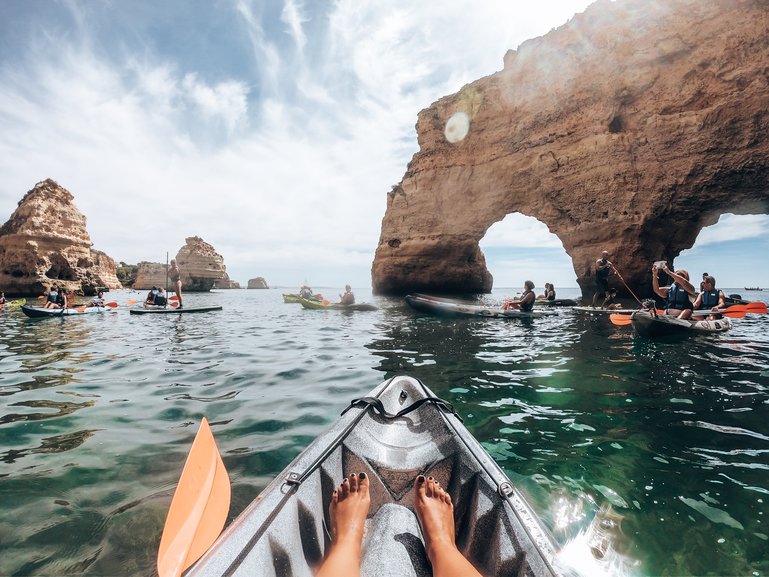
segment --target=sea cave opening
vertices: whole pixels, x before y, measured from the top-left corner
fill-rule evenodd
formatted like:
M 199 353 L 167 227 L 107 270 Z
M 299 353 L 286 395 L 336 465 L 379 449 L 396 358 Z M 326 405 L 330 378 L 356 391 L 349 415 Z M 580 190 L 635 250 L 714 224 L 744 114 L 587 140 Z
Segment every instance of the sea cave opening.
M 729 212 L 721 215 L 716 224 L 702 228 L 693 246 L 689 249 L 682 251 L 675 261 L 675 268 L 687 270 L 695 287 L 698 287 L 703 274 L 707 273 L 716 279 L 716 286 L 727 294 L 743 294 L 750 288 L 769 288 L 769 269 L 766 265 L 769 248 L 769 215 L 758 214 L 748 215 L 736 215 Z
M 573 297 L 580 294 L 571 257 L 566 252 L 561 241 L 555 234 L 551 233 L 546 225 L 537 219 L 516 212 L 509 214 L 502 220 L 491 225 L 479 243 L 480 248 L 485 256 L 487 268 L 494 278 L 493 291 L 512 292 L 520 291 L 525 281 L 530 280 L 534 282 L 536 295 L 543 294 L 545 282 L 553 284 L 558 297 Z

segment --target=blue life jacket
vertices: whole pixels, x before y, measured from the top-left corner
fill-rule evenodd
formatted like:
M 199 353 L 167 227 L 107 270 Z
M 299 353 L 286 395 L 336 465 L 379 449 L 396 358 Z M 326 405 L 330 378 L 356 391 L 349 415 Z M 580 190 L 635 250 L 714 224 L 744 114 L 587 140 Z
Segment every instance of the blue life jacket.
M 161 306 L 165 306 L 167 304 L 167 300 L 165 296 L 163 295 L 157 294 L 154 299 L 154 303 L 153 304 Z
M 520 310 L 525 312 L 529 312 L 533 310 L 534 302 L 533 298 L 530 302 L 526 303 L 522 303 L 519 308 Z M 521 297 L 521 302 L 526 298 L 528 294 L 533 294 L 533 292 L 529 290 L 526 290 Z
M 668 300 L 666 308 L 683 309 L 692 309 L 693 307 L 687 292 L 675 283 L 673 283 L 669 288 L 667 296 Z
M 55 301 L 57 305 L 63 306 L 65 303 L 65 295 L 63 292 L 59 292 L 57 296 Z
M 700 309 L 711 309 L 719 304 L 721 290 L 714 289 L 710 291 L 703 291 L 701 294 L 701 302 Z
M 51 291 L 48 295 L 47 300 L 52 303 L 56 303 L 58 298 L 58 293 L 54 291 Z

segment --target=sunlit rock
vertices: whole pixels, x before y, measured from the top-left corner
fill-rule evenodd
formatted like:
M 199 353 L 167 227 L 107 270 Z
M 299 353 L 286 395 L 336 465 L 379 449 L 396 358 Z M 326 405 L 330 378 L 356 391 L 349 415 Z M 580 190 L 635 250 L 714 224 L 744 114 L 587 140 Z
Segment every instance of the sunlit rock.
M 0 288 L 9 295 L 38 296 L 54 285 L 63 286 L 68 290 L 92 295 L 99 288 L 111 289 L 122 288 L 117 278 L 115 261 L 104 253 L 93 249 L 90 237 L 86 229 L 86 217 L 74 206 L 72 194 L 52 180 L 48 179 L 36 184 L 22 199 L 8 221 L 0 229 Z
M 583 296 L 593 295 L 593 264 L 605 249 L 627 283 L 642 297 L 651 296 L 650 269 L 653 260 L 672 261 L 682 250 L 692 247 L 701 228 L 716 223 L 721 213 L 762 214 L 769 212 L 769 110 L 767 103 L 769 51 L 769 3 L 744 0 L 726 2 L 625 0 L 614 2 L 602 0 L 549 34 L 526 42 L 504 56 L 504 70 L 474 82 L 419 113 L 417 124 L 419 149 L 410 162 L 402 181 L 389 192 L 378 245 L 372 267 L 372 287 L 376 294 L 401 294 L 412 291 L 439 292 L 489 292 L 494 282 L 478 244 L 491 225 L 516 212 L 539 219 L 561 241 L 572 262 Z M 611 282 L 627 293 L 616 275 Z

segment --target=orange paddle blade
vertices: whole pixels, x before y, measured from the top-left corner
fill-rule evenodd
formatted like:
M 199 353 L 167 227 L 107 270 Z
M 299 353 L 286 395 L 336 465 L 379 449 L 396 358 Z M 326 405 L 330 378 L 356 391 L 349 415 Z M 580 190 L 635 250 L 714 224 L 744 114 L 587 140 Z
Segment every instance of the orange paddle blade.
M 179 299 L 178 295 L 170 296 L 168 300 L 175 301 L 173 300 L 178 301 Z
M 85 304 L 80 306 L 74 307 L 74 310 L 78 312 L 84 312 L 86 308 Z
M 628 325 L 632 323 L 632 317 L 627 315 L 614 313 L 609 315 L 609 318 L 612 324 L 619 326 Z
M 767 314 L 767 304 L 763 302 L 752 302 L 746 305 L 746 312 L 750 313 L 759 314 Z
M 207 421 L 204 417 L 190 451 L 170 506 L 159 547 L 157 565 L 159 577 L 177 577 L 206 552 L 221 532 L 229 511 L 231 490 L 229 478 Z
M 126 300 L 126 305 L 130 305 L 135 304 L 139 301 L 132 299 L 127 301 Z
M 173 308 L 178 308 L 179 305 L 178 302 L 169 302 L 168 304 Z
M 113 301 L 114 302 L 109 302 L 104 304 L 104 306 L 112 308 L 115 308 L 119 306 L 118 303 Z

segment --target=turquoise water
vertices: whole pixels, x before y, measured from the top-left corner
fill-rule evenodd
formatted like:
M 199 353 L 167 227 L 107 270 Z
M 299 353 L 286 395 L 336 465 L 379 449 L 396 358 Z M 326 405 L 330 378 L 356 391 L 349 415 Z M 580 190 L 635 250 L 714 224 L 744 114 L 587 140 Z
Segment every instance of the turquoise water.
M 233 484 L 232 518 L 353 400 L 393 374 L 411 374 L 456 406 L 468 427 L 520 487 L 564 549 L 564 561 L 580 565 L 587 574 L 668 575 L 769 575 L 769 319 L 764 315 L 738 319 L 729 333 L 669 342 L 644 340 L 604 319 L 562 310 L 557 317 L 532 320 L 437 319 L 412 312 L 401 299 L 374 297 L 356 290 L 358 301 L 375 302 L 381 309 L 374 312 L 309 311 L 282 301 L 280 290 L 240 290 L 188 296 L 185 304 L 222 304 L 221 313 L 132 317 L 122 305 L 115 312 L 62 319 L 29 320 L 19 312 L 0 312 L 0 575 L 152 575 L 157 547 L 170 498 L 201 417 L 208 417 Z M 588 552 L 589 529 L 602 505 L 622 527 L 610 533 L 611 548 L 601 560 Z M 114 291 L 109 298 L 122 303 L 136 295 Z M 769 293 L 741 293 L 757 301 Z

